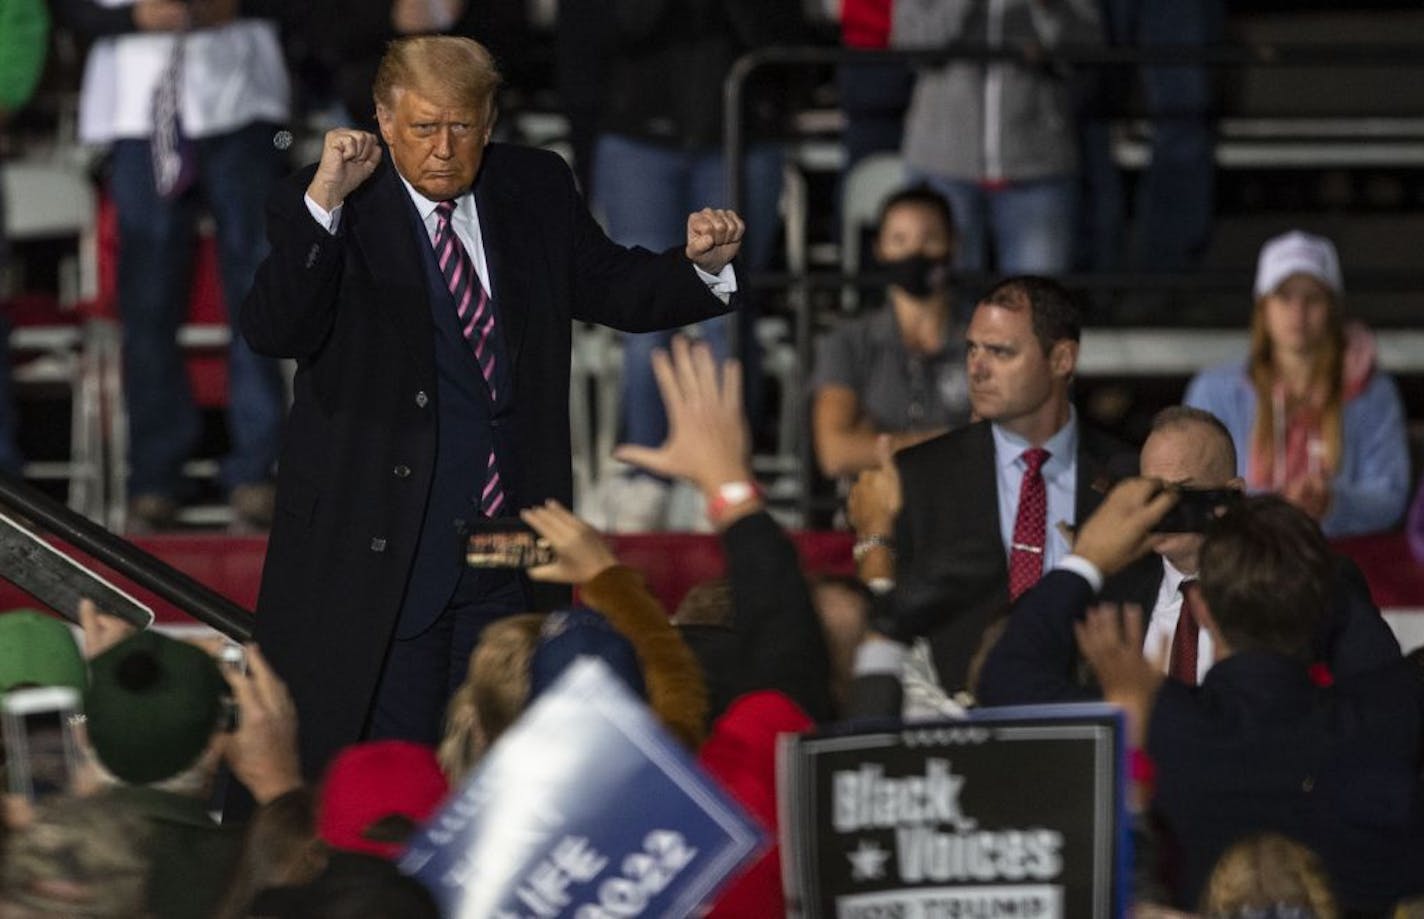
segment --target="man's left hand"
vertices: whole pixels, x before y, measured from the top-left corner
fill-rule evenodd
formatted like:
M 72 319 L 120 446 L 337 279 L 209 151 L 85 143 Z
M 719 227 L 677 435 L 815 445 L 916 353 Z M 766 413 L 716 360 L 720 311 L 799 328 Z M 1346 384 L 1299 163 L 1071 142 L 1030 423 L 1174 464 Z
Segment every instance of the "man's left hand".
M 687 243 L 685 251 L 686 257 L 708 274 L 717 275 L 738 253 L 745 230 L 745 224 L 734 210 L 705 208 L 700 211 L 690 214 L 687 223 Z
M 1151 708 L 1163 679 L 1163 663 L 1160 659 L 1148 660 L 1143 653 L 1144 630 L 1142 609 L 1134 604 L 1128 604 L 1120 611 L 1115 604 L 1101 604 L 1088 610 L 1083 620 L 1074 624 L 1075 637 L 1080 651 L 1096 675 L 1106 701 L 1122 708 L 1126 713 L 1128 737 L 1132 746 L 1140 749 L 1145 745 Z

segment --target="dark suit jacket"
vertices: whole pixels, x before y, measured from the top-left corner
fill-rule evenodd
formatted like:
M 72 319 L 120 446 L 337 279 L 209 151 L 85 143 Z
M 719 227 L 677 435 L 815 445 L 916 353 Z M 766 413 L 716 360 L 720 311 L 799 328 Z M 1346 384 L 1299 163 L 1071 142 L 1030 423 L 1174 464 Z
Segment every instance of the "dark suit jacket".
M 1419 765 L 1424 714 L 1424 689 L 1417 666 L 1403 660 L 1369 674 L 1343 679 L 1327 690 L 1314 686 L 1301 662 L 1264 651 L 1237 652 L 1214 666 L 1198 689 L 1168 679 L 1159 693 L 1151 714 L 1147 751 L 1156 765 L 1156 790 L 1152 805 L 1180 857 L 1174 901 L 1179 908 L 1193 907 L 1216 859 L 1231 843 L 1250 832 L 1275 831 L 1302 841 L 1320 855 L 1346 910 L 1381 911 L 1403 896 L 1424 892 L 1424 825 L 1420 819 Z
M 727 626 L 682 626 L 679 631 L 702 665 L 711 701 L 708 725 L 714 724 L 726 708 L 741 695 L 770 689 L 783 694 L 819 723 L 835 720 L 830 688 L 830 663 L 824 633 L 794 544 L 778 523 L 764 511 L 741 518 L 721 533 L 732 603 L 732 623 Z
M 386 152 L 375 175 L 346 198 L 338 234 L 331 236 L 311 218 L 302 200 L 312 166 L 278 189 L 269 206 L 270 253 L 239 316 L 242 332 L 258 353 L 298 359 L 295 393 L 279 466 L 277 507 L 259 599 L 256 637 L 299 702 L 304 768 L 314 775 L 336 749 L 360 737 L 417 549 L 441 442 L 433 319 L 423 259 L 430 245 L 411 218 L 413 208 Z M 680 326 L 725 311 L 678 249 L 659 254 L 613 245 L 590 218 L 564 163 L 551 153 L 493 144 L 488 147 L 474 188 L 503 347 L 512 377 L 509 399 L 488 419 L 511 506 L 525 506 L 553 497 L 568 503 L 571 491 L 568 414 L 571 320 L 595 321 L 633 332 Z
M 1213 665 L 1201 687 L 1194 688 L 1166 679 L 1151 712 L 1147 751 L 1158 768 L 1153 806 L 1181 859 L 1173 902 L 1191 909 L 1216 858 L 1231 842 L 1252 831 L 1275 830 L 1302 840 L 1321 854 L 1347 906 L 1375 909 L 1424 884 L 1418 780 L 1424 713 L 1424 687 L 1417 668 L 1399 659 L 1370 673 L 1344 677 L 1328 690 L 1313 685 L 1303 663 L 1265 652 L 1247 650 Z M 1074 573 L 1056 569 L 1016 602 L 1008 632 L 991 656 L 991 669 L 1004 661 L 1023 663 L 1019 648 L 1054 646 L 1094 598 L 1087 580 Z M 1070 654 L 1055 658 L 986 676 L 981 688 L 992 704 L 1075 700 L 1091 692 L 1076 681 Z
M 1056 591 L 1073 600 L 1074 607 L 1048 607 L 1030 600 L 1031 590 L 1013 608 L 1003 635 L 989 654 L 981 674 L 978 697 L 986 705 L 1014 705 L 1099 699 L 1099 688 L 1079 656 L 1071 624 L 1094 598 L 1085 580 L 1068 572 L 1050 572 L 1043 580 L 1052 582 Z M 1400 646 L 1374 603 L 1358 566 L 1338 555 L 1333 602 L 1316 642 L 1316 659 L 1326 664 L 1337 680 L 1373 671 L 1400 660 Z M 1146 564 L 1137 564 L 1107 581 L 1100 600 L 1139 604 L 1148 618 L 1154 606 L 1163 574 L 1160 558 L 1149 553 Z
M 993 437 L 989 422 L 977 422 L 896 453 L 905 501 L 896 529 L 897 575 L 896 614 L 902 635 L 928 635 L 941 682 L 951 693 L 964 687 L 970 659 L 977 650 L 984 627 L 1008 607 L 1008 567 L 1000 527 Z M 1117 479 L 1137 472 L 1137 453 L 1130 446 L 1079 422 L 1075 525 L 1088 518 Z

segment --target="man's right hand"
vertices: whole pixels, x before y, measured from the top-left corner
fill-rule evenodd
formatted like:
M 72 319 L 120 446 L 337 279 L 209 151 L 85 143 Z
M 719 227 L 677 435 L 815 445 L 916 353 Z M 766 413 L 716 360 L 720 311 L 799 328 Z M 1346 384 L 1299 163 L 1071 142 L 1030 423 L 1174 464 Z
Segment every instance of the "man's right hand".
M 1097 509 L 1080 528 L 1074 542 L 1073 553 L 1095 565 L 1106 578 L 1150 551 L 1152 528 L 1178 500 L 1178 492 L 1164 488 L 1160 480 L 1144 478 L 1125 479 L 1114 487 Z
M 368 179 L 380 163 L 382 151 L 377 137 L 372 133 L 351 129 L 339 128 L 326 132 L 321 159 L 316 172 L 306 192 L 323 209 L 330 212 L 342 203 L 348 195 Z

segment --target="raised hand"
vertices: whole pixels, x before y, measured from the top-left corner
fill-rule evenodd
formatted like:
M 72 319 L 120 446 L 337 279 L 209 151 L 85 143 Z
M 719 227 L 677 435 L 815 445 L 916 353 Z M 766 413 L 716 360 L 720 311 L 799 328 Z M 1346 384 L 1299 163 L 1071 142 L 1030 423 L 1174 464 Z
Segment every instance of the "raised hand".
M 553 563 L 529 569 L 529 576 L 536 580 L 579 585 L 586 583 L 605 570 L 617 564 L 618 560 L 596 529 L 551 498 L 544 506 L 524 509 L 520 513 L 521 518 L 552 546 L 557 557 Z
M 297 742 L 298 728 L 296 708 L 289 691 L 254 643 L 245 646 L 247 669 L 245 673 L 226 667 L 220 668 L 231 689 L 238 708 L 237 730 L 228 738 L 224 754 L 233 774 L 252 794 L 259 803 L 264 803 L 302 785 Z
M 1148 660 L 1142 652 L 1144 630 L 1142 609 L 1134 604 L 1127 604 L 1120 612 L 1116 604 L 1101 604 L 1087 611 L 1083 621 L 1074 623 L 1075 636 L 1080 651 L 1091 667 L 1101 687 L 1105 700 L 1124 709 L 1128 720 L 1127 727 L 1130 743 L 1140 749 L 1145 743 L 1151 707 L 1163 679 L 1162 660 Z
M 1152 528 L 1178 500 L 1177 491 L 1164 487 L 1158 479 L 1134 478 L 1122 481 L 1112 489 L 1097 509 L 1079 530 L 1074 543 L 1073 553 L 1091 562 L 1106 576 L 1117 572 L 1149 551 L 1152 543 Z
M 100 609 L 91 599 L 81 599 L 79 606 L 79 614 L 85 660 L 91 660 L 137 631 L 135 626 Z
M 633 445 L 618 446 L 614 457 L 663 476 L 686 479 L 710 496 L 724 483 L 752 480 L 749 464 L 749 436 L 743 412 L 740 364 L 732 359 L 723 364 L 720 382 L 716 362 L 706 344 L 693 344 L 681 336 L 674 337 L 670 352 L 656 351 L 651 359 L 668 417 L 668 439 L 658 448 Z
M 903 503 L 901 480 L 893 458 L 894 446 L 890 435 L 882 434 L 876 440 L 877 467 L 860 472 L 847 498 L 847 515 L 853 531 L 860 537 L 875 535 L 886 536 L 892 533 Z
M 322 154 L 316 173 L 308 187 L 307 194 L 328 213 L 340 205 L 348 195 L 370 177 L 380 163 L 382 151 L 376 135 L 359 130 L 340 128 L 326 132 Z
M 687 222 L 687 243 L 685 251 L 686 257 L 707 273 L 715 275 L 734 258 L 739 250 L 745 231 L 745 223 L 734 210 L 705 208 L 689 215 Z

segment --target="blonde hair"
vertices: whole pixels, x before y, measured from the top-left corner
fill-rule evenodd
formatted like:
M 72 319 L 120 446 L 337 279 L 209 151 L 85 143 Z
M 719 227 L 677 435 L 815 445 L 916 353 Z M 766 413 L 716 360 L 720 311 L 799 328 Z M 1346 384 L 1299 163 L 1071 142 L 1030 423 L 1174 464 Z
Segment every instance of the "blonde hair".
M 439 104 L 469 106 L 483 112 L 488 123 L 494 115 L 494 96 L 503 80 L 492 55 L 484 46 L 468 38 L 440 35 L 423 35 L 397 39 L 390 43 L 380 63 L 373 85 L 373 95 L 377 105 L 389 109 L 394 107 L 397 90 L 410 89 Z
M 1343 449 L 1343 408 L 1345 335 L 1341 304 L 1336 294 L 1330 291 L 1327 332 L 1325 339 L 1312 362 L 1308 392 L 1312 398 L 1319 394 L 1320 423 L 1327 468 L 1338 469 Z M 1256 413 L 1252 436 L 1252 454 L 1275 461 L 1275 387 L 1277 379 L 1274 351 L 1265 320 L 1265 304 L 1269 293 L 1257 298 L 1251 324 L 1248 374 L 1256 394 Z
M 538 644 L 545 615 L 530 613 L 502 618 L 488 625 L 471 655 L 468 676 L 451 698 L 447 712 L 444 735 L 437 751 L 439 763 L 452 784 L 464 776 L 482 757 L 484 753 L 521 714 L 528 700 L 530 687 L 529 662 Z
M 1205 887 L 1200 913 L 1208 919 L 1241 915 L 1247 911 L 1282 906 L 1294 907 L 1317 919 L 1335 919 L 1341 914 L 1332 891 L 1328 875 L 1319 857 L 1308 847 L 1283 835 L 1268 832 L 1251 835 L 1234 843 L 1219 858 Z

